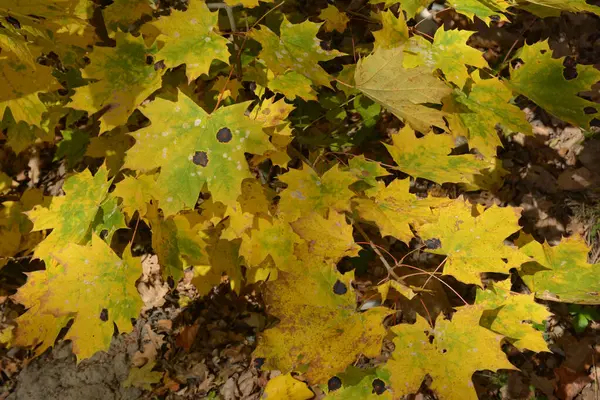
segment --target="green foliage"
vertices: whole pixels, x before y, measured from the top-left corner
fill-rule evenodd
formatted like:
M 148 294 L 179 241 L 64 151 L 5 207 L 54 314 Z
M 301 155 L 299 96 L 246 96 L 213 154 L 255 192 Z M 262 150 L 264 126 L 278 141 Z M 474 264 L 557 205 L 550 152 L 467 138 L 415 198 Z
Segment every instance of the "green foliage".
M 72 340 L 78 360 L 108 348 L 115 327 L 128 333 L 143 304 L 134 284 L 141 274 L 140 262 L 117 230 L 135 236 L 141 224 L 152 233 L 146 243 L 158 257 L 163 278 L 178 282 L 185 276 L 203 295 L 225 280 L 240 294 L 249 287 L 262 292 L 268 312 L 279 320 L 259 335 L 254 356 L 266 358 L 265 366 L 284 373 L 270 382 L 264 392 L 273 398 L 308 399 L 314 394 L 290 372 L 303 372 L 311 385 L 323 385 L 326 398 L 396 398 L 416 392 L 427 375 L 433 379 L 431 388 L 446 399 L 476 399 L 471 377 L 478 370 L 514 369 L 501 349 L 503 340 L 534 352 L 548 349 L 539 328 L 551 314 L 539 299 L 578 304 L 600 304 L 599 265 L 587 263 L 588 248 L 581 237 L 566 238 L 557 246 L 539 243 L 521 230 L 519 208 L 471 205 L 458 195 L 467 191 L 502 188 L 505 173 L 496 154 L 503 134 L 531 134 L 531 126 L 513 99 L 522 94 L 556 117 L 586 130 L 598 115 L 597 104 L 580 96 L 600 79 L 600 72 L 590 66 L 578 66 L 575 79 L 564 79 L 563 59 L 553 58 L 548 42 L 526 44 L 506 63 L 491 69 L 479 51 L 468 44 L 473 31 L 438 29 L 431 39 L 419 35 L 406 23 L 431 2 L 423 0 L 382 1 L 371 0 L 361 10 L 348 12 L 337 5 L 306 13 L 273 1 L 229 0 L 238 27 L 234 28 L 224 10 L 212 12 L 202 0 L 190 0 L 186 7 L 166 10 L 147 0 L 117 0 L 103 8 L 89 0 L 0 0 L 0 125 L 5 153 L 22 161 L 32 154 L 47 154 L 68 173 L 51 196 L 38 189 L 28 189 L 10 168 L 0 172 L 0 220 L 0 267 L 27 255 L 42 260 L 46 269 L 33 272 L 12 299 L 28 309 L 18 317 L 11 346 L 33 346 L 36 356 L 49 347 L 71 320 L 65 339 Z M 448 4 L 469 18 L 510 21 L 509 7 L 521 7 L 543 17 L 563 11 L 599 12 L 582 0 L 450 0 Z M 507 274 L 514 268 L 531 290 L 532 295 L 513 293 L 508 280 L 483 285 L 482 274 Z M 414 324 L 391 325 L 383 320 L 406 302 L 424 305 Z M 163 376 L 149 364 L 132 372 L 125 384 L 148 389 Z M 370 369 L 351 367 L 360 356 L 378 358 L 386 335 L 396 343 L 392 356 Z M 449 319 L 428 311 L 425 303 L 448 302 L 446 289 L 462 300 Z M 585 308 L 572 309 L 578 331 L 599 317 Z M 388 240 L 403 242 L 401 260 L 383 253 Z M 477 297 L 470 305 L 454 288 L 469 285 Z M 325 389 L 325 383 L 336 374 L 342 383 L 338 390 Z M 382 300 L 380 308 L 357 304 L 357 299 Z M 428 195 L 415 192 L 416 182 L 428 181 Z M 341 273 L 337 266 L 354 266 L 354 271 Z M 453 196 L 440 185 L 457 190 Z

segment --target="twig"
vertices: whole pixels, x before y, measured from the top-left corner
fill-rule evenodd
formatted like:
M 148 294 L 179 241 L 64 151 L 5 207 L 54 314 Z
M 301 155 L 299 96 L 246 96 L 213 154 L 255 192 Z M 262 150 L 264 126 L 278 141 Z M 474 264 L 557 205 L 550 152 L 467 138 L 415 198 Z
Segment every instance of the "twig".
M 381 253 L 378 247 L 372 242 L 368 236 L 360 226 L 356 222 L 352 221 L 352 223 L 356 229 L 371 247 L 378 256 L 387 270 L 389 275 L 393 277 L 396 280 L 400 282 L 403 280 L 394 272 L 392 267 Z

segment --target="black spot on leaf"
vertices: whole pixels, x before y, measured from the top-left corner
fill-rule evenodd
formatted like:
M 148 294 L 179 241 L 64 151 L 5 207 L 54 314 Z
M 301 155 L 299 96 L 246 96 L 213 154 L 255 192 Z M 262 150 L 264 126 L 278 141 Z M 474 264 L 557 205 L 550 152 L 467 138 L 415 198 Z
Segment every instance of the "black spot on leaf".
M 152 65 L 154 62 L 154 58 L 152 56 L 148 55 L 146 57 L 146 64 L 148 65 Z
M 202 151 L 196 151 L 194 155 L 192 160 L 194 164 L 204 167 L 206 167 L 208 163 L 208 157 L 206 152 Z
M 341 379 L 339 377 L 335 376 L 328 380 L 328 387 L 329 391 L 334 391 L 340 389 L 342 385 Z
M 425 241 L 425 246 L 429 249 L 437 249 L 441 248 L 441 244 L 442 246 L 440 239 L 434 238 L 433 238 Z
M 232 133 L 230 129 L 226 127 L 224 127 L 219 130 L 216 135 L 217 140 L 221 143 L 228 143 L 232 138 Z
M 105 322 L 108 321 L 108 317 L 109 317 L 107 309 L 102 309 L 102 310 L 99 317 L 101 321 Z
M 338 280 L 337 280 L 333 286 L 333 292 L 338 295 L 343 295 L 343 294 L 347 293 L 347 286 L 342 282 Z
M 102 240 L 105 240 L 108 235 L 108 230 L 105 229 L 101 231 L 99 235 Z
M 379 395 L 383 394 L 386 390 L 386 387 L 384 382 L 380 379 L 375 379 L 372 383 L 373 391 L 372 393 Z
M 20 22 L 16 19 L 14 17 L 8 16 L 4 18 L 6 19 L 6 21 L 12 25 L 15 29 L 20 29 L 21 27 Z

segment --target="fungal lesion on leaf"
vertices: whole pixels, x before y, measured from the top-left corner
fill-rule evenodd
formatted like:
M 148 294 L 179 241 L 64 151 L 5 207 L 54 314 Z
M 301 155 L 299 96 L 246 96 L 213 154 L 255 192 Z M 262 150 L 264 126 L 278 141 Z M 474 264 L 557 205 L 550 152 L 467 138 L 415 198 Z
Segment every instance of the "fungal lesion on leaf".
M 207 166 L 209 161 L 207 153 L 204 151 L 196 151 L 193 156 L 192 160 L 194 164 L 200 166 L 205 167 Z
M 226 127 L 220 128 L 216 135 L 216 139 L 221 143 L 227 143 L 231 141 L 233 136 L 232 137 L 232 133 L 230 129 Z

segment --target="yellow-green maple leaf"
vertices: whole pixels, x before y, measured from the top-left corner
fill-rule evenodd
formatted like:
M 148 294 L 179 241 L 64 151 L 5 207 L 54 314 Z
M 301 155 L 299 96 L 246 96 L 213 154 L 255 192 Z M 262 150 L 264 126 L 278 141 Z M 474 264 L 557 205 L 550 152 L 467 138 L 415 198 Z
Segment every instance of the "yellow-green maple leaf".
M 114 332 L 114 323 L 121 332 L 128 332 L 132 330 L 131 318 L 137 318 L 143 303 L 137 292 L 135 283 L 142 273 L 141 262 L 131 256 L 130 247 L 126 248 L 121 260 L 102 239 L 94 235 L 91 241 L 91 246 L 82 246 L 71 243 L 61 250 L 52 253 L 61 267 L 31 273 L 27 283 L 15 294 L 15 299 L 31 309 L 17 319 L 18 326 L 15 337 L 20 346 L 41 343 L 44 349 L 53 344 L 57 331 L 53 329 L 49 330 L 44 329 L 53 318 L 59 330 L 70 317 L 75 319 L 64 339 L 73 341 L 73 350 L 80 360 L 90 357 L 97 351 L 108 349 Z
M 406 11 L 408 18 L 413 18 L 426 7 L 432 3 L 432 0 L 397 0 L 400 2 L 402 9 Z M 370 0 L 373 1 L 378 1 L 376 0 Z
M 51 233 L 35 249 L 34 256 L 43 260 L 48 264 L 51 253 L 66 246 L 71 243 L 80 245 L 88 236 L 89 230 L 102 204 L 105 201 L 111 181 L 107 181 L 108 175 L 106 168 L 102 166 L 93 177 L 89 169 L 67 178 L 63 186 L 64 196 L 53 197 L 49 207 L 37 206 L 26 214 L 34 224 L 32 231 L 52 229 Z
M 316 85 L 330 86 L 331 76 L 317 63 L 321 61 L 327 61 L 344 54 L 336 50 L 325 50 L 320 46 L 320 41 L 316 36 L 321 24 L 305 21 L 298 24 L 292 24 L 284 16 L 280 29 L 280 36 L 278 36 L 266 26 L 262 25 L 260 30 L 254 30 L 250 31 L 250 37 L 260 43 L 262 47 L 259 56 L 276 75 L 282 75 L 291 70 L 309 79 Z
M 299 251 L 308 253 L 311 259 L 321 259 L 328 263 L 335 265 L 344 257 L 356 257 L 361 248 L 354 242 L 352 225 L 347 223 L 344 214 L 333 211 L 329 211 L 329 216 L 325 218 L 319 214 L 314 212 L 304 216 L 291 223 L 293 229 L 306 243 L 299 247 Z M 306 255 L 300 258 L 308 258 Z
M 470 187 L 476 188 L 488 186 L 481 175 L 487 174 L 489 170 L 493 170 L 494 166 L 493 162 L 478 159 L 475 155 L 470 154 L 458 155 L 449 155 L 454 145 L 454 138 L 448 134 L 435 134 L 431 132 L 421 138 L 416 138 L 414 131 L 406 125 L 399 133 L 392 135 L 392 145 L 385 145 L 400 170 L 414 177 L 421 177 L 441 184 L 447 182 L 463 183 Z
M 316 93 L 311 86 L 311 80 L 298 72 L 292 71 L 287 72 L 273 77 L 268 83 L 268 88 L 276 92 L 282 93 L 287 98 L 290 100 L 294 100 L 298 97 L 308 101 L 313 100 L 317 100 L 317 96 Z
M 349 18 L 335 6 L 330 4 L 324 9 L 323 9 L 319 15 L 319 19 L 324 20 L 324 27 L 325 31 L 330 32 L 335 30 L 341 33 L 345 31 Z
M 522 252 L 532 257 L 533 261 L 524 264 L 521 269 L 520 274 L 525 282 L 538 298 L 542 299 L 569 303 L 592 304 L 600 304 L 600 284 L 597 278 L 600 273 L 600 264 L 589 264 L 586 259 L 590 249 L 583 238 L 576 236 L 565 238 L 556 246 L 551 246 L 547 243 L 542 244 L 538 242 L 531 236 L 522 234 L 517 241 Z
M 203 1 L 190 1 L 186 11 L 172 10 L 171 15 L 163 17 L 150 24 L 160 31 L 160 35 L 156 38 L 159 44 L 159 50 L 156 55 L 157 59 L 162 59 L 168 68 L 172 68 L 185 64 L 188 78 L 190 82 L 203 74 L 208 74 L 211 62 L 215 59 L 228 63 L 229 53 L 227 46 L 228 41 L 218 34 L 218 12 L 211 12 Z
M 558 17 L 563 11 L 576 13 L 579 12 L 589 12 L 597 14 L 595 15 L 600 15 L 600 7 L 587 3 L 586 0 L 516 0 L 519 8 L 521 8 L 541 17 Z
M 123 387 L 129 387 L 133 386 L 141 389 L 148 390 L 152 390 L 152 384 L 160 382 L 160 381 L 165 373 L 158 371 L 152 371 L 152 370 L 156 364 L 153 360 L 152 362 L 148 362 L 142 367 L 132 367 L 126 380 L 122 384 Z
M 192 282 L 195 286 L 201 296 L 209 294 L 211 289 L 223 282 L 224 275 L 226 276 L 232 289 L 239 294 L 242 286 L 243 275 L 241 270 L 240 247 L 240 240 L 229 241 L 220 239 L 207 247 L 208 261 L 208 265 L 194 265 Z
M 425 223 L 435 222 L 439 216 L 433 209 L 450 204 L 451 200 L 443 198 L 421 198 L 409 192 L 410 186 L 409 179 L 400 180 L 396 179 L 387 186 L 382 182 L 378 182 L 377 189 L 372 198 L 353 198 L 353 207 L 361 218 L 368 221 L 372 221 L 379 227 L 382 236 L 392 236 L 406 243 L 414 237 L 410 226 L 417 227 Z
M 452 321 L 437 319 L 434 329 L 419 315 L 414 325 L 403 324 L 392 327 L 395 347 L 392 357 L 383 368 L 388 371 L 395 398 L 417 392 L 427 373 L 434 380 L 430 387 L 439 397 L 448 400 L 474 400 L 478 399 L 471 377 L 475 371 L 482 370 L 514 369 L 501 349 L 501 336 L 485 328 L 478 326 L 483 310 L 475 306 L 464 306 L 452 315 Z M 429 339 L 433 335 L 433 342 Z
M 493 206 L 477 216 L 472 216 L 472 207 L 459 198 L 450 205 L 439 209 L 438 221 L 420 226 L 418 232 L 423 240 L 439 239 L 439 248 L 427 250 L 434 253 L 447 255 L 447 260 L 444 266 L 444 273 L 448 274 L 465 283 L 481 285 L 480 273 L 487 272 L 508 273 L 511 268 L 517 267 L 527 258 L 516 249 L 504 244 L 504 240 L 509 236 L 520 229 L 518 222 L 521 214 L 521 209 L 508 207 L 504 208 Z
M 76 89 L 69 107 L 94 113 L 108 106 L 108 109 L 100 118 L 102 132 L 125 124 L 133 111 L 153 92 L 161 86 L 161 77 L 163 70 L 155 70 L 154 65 L 146 63 L 147 57 L 155 52 L 155 48 L 147 48 L 141 36 L 137 38 L 129 34 L 118 32 L 116 36 L 116 47 L 96 47 L 90 56 L 91 63 L 81 72 L 84 78 L 93 79 L 97 81 Z
M 352 191 L 347 187 L 357 180 L 350 172 L 340 170 L 337 164 L 320 176 L 306 164 L 301 170 L 292 169 L 278 178 L 289 186 L 281 192 L 278 209 L 280 214 L 286 221 L 293 222 L 301 216 L 314 212 L 324 215 L 331 209 L 341 212 L 350 210 L 350 199 L 353 195 Z
M 490 158 L 496 156 L 497 147 L 502 145 L 495 128 L 498 123 L 508 132 L 521 132 L 525 134 L 531 134 L 532 127 L 527 120 L 524 112 L 510 102 L 513 96 L 510 90 L 496 78 L 486 79 L 481 79 L 480 75 L 477 73 L 472 76 L 473 84 L 468 94 L 456 91 L 454 99 L 458 103 L 452 111 L 448 106 L 450 126 L 454 134 L 461 134 L 468 138 L 470 147 L 476 148 L 483 155 Z
M 541 324 L 552 315 L 545 306 L 534 301 L 534 295 L 519 294 L 510 292 L 511 284 L 509 279 L 498 283 L 485 290 L 477 288 L 476 304 L 485 309 L 480 320 L 480 325 L 504 336 L 510 339 L 518 349 L 528 349 L 536 352 L 549 351 L 548 346 L 543 336 L 543 332 L 534 328 L 531 323 Z
M 407 24 L 403 13 L 400 11 L 397 18 L 392 11 L 389 10 L 376 15 L 381 15 L 382 29 L 380 30 L 372 32 L 375 39 L 374 47 L 394 48 L 404 44 L 409 38 L 409 33 Z
M 373 308 L 363 313 L 357 312 L 355 295 L 350 284 L 353 273 L 341 275 L 331 266 L 309 258 L 298 262 L 287 272 L 280 272 L 277 280 L 266 284 L 265 300 L 270 313 L 281 320 L 276 326 L 265 331 L 258 337 L 258 346 L 254 353 L 254 357 L 263 357 L 267 368 L 278 369 L 285 373 L 296 370 L 304 366 L 308 366 L 305 376 L 313 383 L 322 383 L 354 362 L 358 355 L 363 354 L 368 357 L 379 355 L 385 331 L 381 321 L 390 311 L 382 307 Z M 339 288 L 346 287 L 344 294 L 334 294 L 334 285 L 339 293 L 344 292 Z
M 0 59 L 0 119 L 4 115 L 7 108 L 9 108 L 16 122 L 23 121 L 29 124 L 36 125 L 40 125 L 42 118 L 42 114 L 46 111 L 46 107 L 39 98 L 39 94 L 55 90 L 61 87 L 57 80 L 53 77 L 51 68 L 39 65 L 33 69 L 14 56 L 10 56 L 5 59 Z
M 123 180 L 117 183 L 113 192 L 112 193 L 113 195 L 122 199 L 121 208 L 131 219 L 137 210 L 140 217 L 145 217 L 147 210 L 147 205 L 153 197 L 153 190 L 155 183 L 154 177 L 150 175 L 138 175 L 137 177 L 131 176 L 125 176 Z
M 252 177 L 245 158 L 245 153 L 261 154 L 271 148 L 268 137 L 262 130 L 262 124 L 246 116 L 247 102 L 220 108 L 210 115 L 183 93 L 179 93 L 177 103 L 157 98 L 142 109 L 143 113 L 152 121 L 151 125 L 135 132 L 136 143 L 126 155 L 125 167 L 142 171 L 146 171 L 162 167 L 156 182 L 156 191 L 153 197 L 159 200 L 159 205 L 166 215 L 171 215 L 186 207 L 194 208 L 201 189 L 206 183 L 214 201 L 219 201 L 226 205 L 234 205 L 241 192 L 242 180 Z
M 374 53 L 359 61 L 356 68 L 355 77 L 356 88 L 400 118 L 410 124 L 416 130 L 427 132 L 432 125 L 444 127 L 443 115 L 441 111 L 428 107 L 426 103 L 439 104 L 444 96 L 451 93 L 451 89 L 443 82 L 435 77 L 431 68 L 424 66 L 412 68 L 403 68 L 404 51 L 402 46 L 389 49 L 381 47 L 375 49 Z
M 382 381 L 385 385 L 389 380 L 389 372 L 383 369 L 371 369 L 359 368 L 351 365 L 342 373 L 336 375 L 340 380 L 342 385 L 339 389 L 328 390 L 327 395 L 323 400 L 329 400 L 340 399 L 344 400 L 348 399 L 357 400 L 391 400 L 394 398 L 391 392 L 387 390 L 382 393 L 375 391 L 373 383 L 377 380 Z
M 590 90 L 591 86 L 600 81 L 600 72 L 592 66 L 577 65 L 577 76 L 570 80 L 566 80 L 563 74 L 564 68 L 563 64 L 564 58 L 558 59 L 553 58 L 547 40 L 530 45 L 526 45 L 521 49 L 519 57 L 524 63 L 518 68 L 511 68 L 511 77 L 507 83 L 511 89 L 527 97 L 553 115 L 565 121 L 586 129 L 590 126 L 591 121 L 600 114 L 597 110 L 598 104 L 578 96 L 578 93 Z M 586 113 L 590 108 L 597 112 Z
M 152 231 L 152 246 L 157 255 L 162 268 L 163 276 L 165 280 L 171 275 L 176 283 L 183 277 L 183 272 L 187 267 L 197 265 L 206 265 L 208 262 L 208 254 L 206 250 L 207 244 L 205 240 L 191 224 L 185 215 L 178 215 L 165 218 L 161 215 L 155 205 L 149 207 L 146 216 L 150 224 Z
M 352 173 L 358 180 L 360 180 L 370 187 L 374 187 L 378 185 L 377 177 L 385 176 L 389 175 L 386 169 L 382 167 L 380 163 L 366 159 L 363 154 L 351 158 L 348 163 L 349 164 L 348 171 Z
M 103 15 L 106 25 L 114 31 L 117 31 L 119 27 L 123 28 L 125 31 L 129 31 L 132 24 L 143 17 L 143 15 L 152 15 L 153 9 L 150 4 L 150 0 L 115 0 L 103 9 Z
M 288 270 L 293 265 L 295 260 L 294 251 L 296 244 L 303 243 L 301 239 L 292 229 L 289 223 L 279 218 L 275 218 L 272 223 L 259 217 L 258 224 L 258 229 L 251 231 L 249 235 L 244 236 L 240 250 L 240 254 L 245 258 L 247 266 L 254 267 L 258 267 L 269 255 L 273 260 L 276 267 L 281 270 Z
M 487 63 L 480 51 L 466 44 L 469 38 L 474 32 L 463 30 L 446 30 L 442 27 L 436 30 L 433 43 L 430 42 L 420 36 L 414 36 L 408 42 L 405 49 L 404 60 L 404 67 L 411 68 L 424 65 L 433 69 L 440 68 L 444 73 L 447 80 L 454 83 L 460 88 L 464 86 L 469 76 L 467 65 L 469 65 L 481 68 L 487 67 Z
M 507 17 L 504 14 L 510 6 L 514 5 L 512 0 L 449 0 L 450 6 L 460 13 L 463 14 L 473 20 L 475 16 L 479 17 L 480 19 L 489 24 L 492 16 L 498 17 L 501 20 L 508 21 Z
M 81 34 L 84 28 L 88 25 L 87 20 L 93 16 L 93 0 L 0 0 L 0 12 L 4 12 L 10 15 L 16 15 L 18 18 L 23 17 L 28 17 L 33 15 L 40 19 L 57 25 L 59 33 L 66 31 L 75 34 Z

